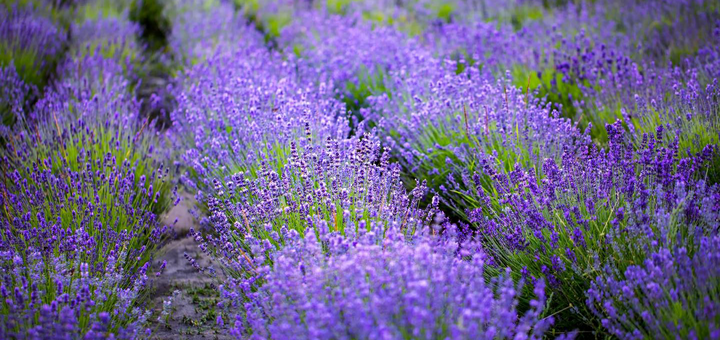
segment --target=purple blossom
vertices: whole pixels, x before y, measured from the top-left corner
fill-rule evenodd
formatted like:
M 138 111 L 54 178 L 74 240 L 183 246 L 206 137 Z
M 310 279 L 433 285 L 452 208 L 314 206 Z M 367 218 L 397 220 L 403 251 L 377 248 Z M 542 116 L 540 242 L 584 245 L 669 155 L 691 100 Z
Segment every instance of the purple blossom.
M 477 253 L 469 260 L 457 257 L 458 244 L 433 237 L 417 237 L 409 244 L 402 234 L 396 230 L 389 232 L 384 240 L 378 242 L 369 234 L 354 240 L 330 238 L 328 254 L 323 250 L 325 243 L 315 238 L 312 233 L 275 254 L 274 267 L 263 276 L 264 284 L 256 291 L 243 290 L 243 281 L 230 281 L 222 290 L 222 295 L 240 309 L 233 330 L 234 335 L 241 337 L 250 333 L 254 336 L 284 339 L 377 338 L 398 338 L 405 334 L 421 338 L 449 337 L 458 339 L 495 338 L 524 338 L 539 339 L 552 323 L 552 318 L 541 317 L 546 299 L 542 282 L 538 282 L 529 310 L 523 313 L 517 310 L 519 287 L 505 274 L 486 283 L 483 256 Z
M 681 247 L 675 248 L 657 247 L 644 262 L 629 266 L 624 272 L 618 267 L 608 266 L 603 274 L 594 281 L 588 293 L 587 304 L 602 321 L 604 327 L 615 336 L 622 339 L 637 339 L 649 336 L 666 338 L 685 337 L 712 338 L 718 334 L 718 307 L 715 297 L 718 284 L 718 247 L 720 239 L 717 235 L 710 237 L 700 237 L 692 248 Z

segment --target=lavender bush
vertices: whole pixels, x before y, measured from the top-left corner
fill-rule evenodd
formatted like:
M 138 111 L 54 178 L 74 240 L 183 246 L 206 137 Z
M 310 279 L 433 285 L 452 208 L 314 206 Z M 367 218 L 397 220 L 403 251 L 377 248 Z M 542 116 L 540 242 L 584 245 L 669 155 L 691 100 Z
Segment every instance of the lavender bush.
M 355 339 L 448 338 L 461 339 L 494 338 L 517 338 L 540 339 L 553 321 L 542 316 L 546 298 L 542 281 L 535 286 L 535 296 L 525 314 L 517 311 L 519 288 L 506 274 L 486 282 L 483 256 L 471 250 L 472 245 L 466 244 L 461 247 L 453 242 L 433 237 L 418 237 L 410 244 L 396 225 L 383 235 L 375 231 L 363 232 L 355 240 L 332 234 L 321 241 L 310 231 L 305 239 L 296 239 L 291 245 L 274 255 L 274 266 L 258 278 L 265 283 L 257 290 L 250 289 L 255 281 L 230 281 L 220 289 L 232 308 L 242 310 L 236 317 L 232 331 L 237 337 L 285 339 Z M 473 254 L 470 259 L 462 258 Z
M 114 59 L 107 59 L 101 54 L 92 54 L 77 59 L 71 58 L 57 69 L 62 76 L 36 105 L 22 122 L 20 132 L 10 132 L 19 135 L 18 148 L 31 157 L 50 160 L 49 165 L 56 169 L 67 167 L 75 171 L 83 166 L 82 155 L 88 152 L 104 157 L 108 154 L 113 156 L 118 169 L 127 161 L 134 171 L 134 181 L 144 187 L 149 184 L 152 192 L 153 211 L 158 214 L 166 210 L 170 204 L 171 183 L 165 181 L 170 170 L 166 165 L 170 160 L 170 154 L 162 148 L 166 138 L 155 133 L 152 120 L 140 116 L 140 102 L 134 98 L 130 83 L 126 77 L 130 65 Z M 63 145 L 63 155 L 57 153 L 57 145 Z M 7 138 L 14 140 L 15 136 Z
M 629 266 L 624 273 L 614 266 L 607 266 L 607 275 L 596 279 L 588 293 L 588 304 L 607 330 L 616 337 L 623 339 L 637 339 L 650 337 L 663 338 L 713 338 L 718 336 L 717 295 L 718 282 L 717 249 L 719 239 L 715 229 L 710 237 L 697 237 L 692 247 L 676 247 L 662 246 L 650 255 L 644 262 Z
M 139 28 L 133 23 L 120 19 L 107 19 L 102 18 L 93 20 L 87 20 L 81 24 L 72 25 L 71 30 L 75 32 L 73 45 L 78 51 L 71 51 L 70 55 L 77 55 L 81 56 L 85 54 L 101 53 L 107 59 L 111 59 L 121 61 L 137 61 L 141 58 L 140 54 L 142 49 L 140 45 L 136 42 L 135 37 L 139 33 Z
M 309 139 L 302 148 L 292 141 L 288 162 L 281 167 L 279 172 L 270 169 L 264 160 L 257 174 L 236 173 L 213 179 L 214 189 L 203 201 L 208 205 L 210 218 L 204 222 L 217 234 L 204 237 L 198 233 L 195 238 L 202 243 L 201 248 L 212 256 L 218 258 L 234 276 L 244 276 L 257 265 L 262 265 L 268 254 L 251 259 L 248 255 L 255 246 L 264 246 L 266 251 L 283 247 L 290 232 L 303 236 L 306 230 L 312 230 L 317 238 L 334 232 L 349 237 L 371 230 L 381 234 L 393 224 L 411 235 L 431 223 L 437 211 L 437 199 L 427 208 L 418 207 L 426 192 L 423 183 L 407 194 L 399 177 L 399 167 L 389 163 L 389 153 L 386 149 L 381 155 L 377 140 L 369 135 L 361 139 L 328 140 L 325 147 L 315 149 Z
M 700 154 L 692 158 L 678 158 L 677 141 L 665 143 L 662 128 L 654 136 L 650 135 L 637 151 L 624 140 L 620 124 L 608 126 L 611 141 L 608 151 L 598 150 L 592 146 L 578 153 L 564 153 L 561 161 L 546 159 L 543 165 L 543 176 L 536 176 L 533 171 L 518 169 L 507 174 L 494 170 L 489 164 L 471 178 L 479 185 L 469 195 L 477 204 L 475 209 L 468 211 L 469 218 L 481 234 L 494 259 L 503 267 L 509 266 L 524 276 L 543 277 L 557 293 L 552 300 L 556 308 L 571 311 L 567 316 L 573 328 L 585 322 L 590 326 L 597 321 L 584 309 L 585 293 L 594 278 L 601 275 L 605 265 L 611 263 L 622 271 L 631 264 L 643 262 L 650 253 L 652 244 L 683 244 L 717 229 L 718 215 L 712 208 L 717 205 L 718 187 L 705 184 L 702 164 L 712 157 L 715 148 L 709 146 Z M 480 184 L 484 175 L 496 184 L 492 191 L 485 190 Z
M 162 191 L 167 191 L 168 168 L 152 169 L 155 162 L 148 158 L 147 149 L 134 147 L 138 135 L 124 129 L 111 132 L 114 125 L 109 121 L 102 125 L 95 125 L 80 118 L 76 123 L 66 118 L 63 125 L 48 117 L 45 125 L 55 127 L 48 132 L 29 125 L 27 129 L 3 137 L 9 144 L 3 149 L 2 218 L 2 274 L 3 316 L 0 331 L 4 337 L 43 338 L 48 336 L 102 338 L 111 333 L 121 338 L 137 338 L 147 314 L 140 307 L 146 287 L 148 266 L 153 250 L 164 240 L 165 227 L 159 226 L 156 214 Z
M 313 140 L 321 142 L 328 138 L 342 138 L 348 135 L 348 129 L 342 104 L 332 97 L 332 88 L 324 83 L 316 85 L 294 81 L 297 76 L 295 63 L 282 61 L 281 56 L 267 50 L 262 44 L 249 42 L 247 46 L 234 46 L 230 48 L 219 45 L 206 61 L 195 65 L 186 72 L 185 81 L 177 91 L 178 106 L 172 116 L 175 129 L 173 136 L 176 146 L 184 152 L 182 159 L 190 173 L 184 179 L 192 186 L 202 190 L 212 187 L 210 176 L 217 171 L 229 173 L 240 171 L 256 173 L 263 155 L 272 155 L 271 168 L 277 171 L 287 161 L 289 142 L 310 132 Z
M 533 169 L 538 175 L 542 174 L 542 163 L 546 158 L 559 159 L 565 150 L 573 151 L 590 142 L 587 136 L 579 132 L 573 124 L 543 103 L 505 81 L 492 82 L 486 79 L 476 70 L 469 69 L 458 75 L 448 73 L 436 75 L 435 79 L 420 82 L 395 76 L 397 92 L 404 95 L 391 97 L 384 95 L 371 97 L 372 106 L 363 112 L 369 119 L 374 120 L 387 135 L 387 143 L 397 150 L 399 160 L 415 176 L 425 179 L 443 195 L 445 205 L 462 216 L 467 208 L 461 196 L 466 195 L 469 188 L 464 183 L 472 173 L 489 164 L 503 172 L 509 172 L 518 167 Z M 492 184 L 484 180 L 483 186 L 490 188 Z
M 0 4 L 0 68 L 3 68 L 3 82 L 11 82 L 3 87 L 3 92 L 11 92 L 16 94 L 11 98 L 3 97 L 0 103 L 0 111 L 3 125 L 12 125 L 18 117 L 19 110 L 25 103 L 20 98 L 32 99 L 37 92 L 32 90 L 45 85 L 47 76 L 59 59 L 60 50 L 65 38 L 64 31 L 51 19 L 51 7 L 46 4 L 4 4 Z M 23 85 L 13 78 L 15 74 L 21 80 Z
M 37 90 L 35 86 L 29 85 L 25 83 L 17 72 L 17 71 L 12 63 L 6 67 L 0 68 L 0 86 L 2 86 L 0 94 L 0 115 L 2 115 L 3 125 L 7 126 L 12 124 L 17 116 L 21 115 L 25 110 L 28 100 L 34 96 Z
M 100 141 L 92 132 L 81 132 L 84 127 L 78 127 L 76 138 L 88 148 L 69 159 L 64 144 L 72 143 L 67 130 L 52 148 L 57 154 L 41 155 L 29 153 L 32 143 L 21 148 L 17 142 L 3 155 L 2 214 L 2 241 L 0 245 L 3 271 L 0 292 L 3 296 L 1 331 L 2 337 L 43 338 L 48 336 L 101 338 L 111 332 L 122 338 L 136 338 L 146 316 L 139 304 L 146 281 L 151 251 L 162 241 L 165 230 L 150 211 L 156 199 L 153 189 L 134 177 L 137 166 L 126 159 L 119 162 L 111 153 L 93 152 L 92 146 Z M 155 177 L 164 175 L 160 170 Z
M 240 14 L 235 11 L 232 4 L 223 2 L 209 4 L 205 1 L 197 0 L 178 0 L 168 2 L 164 9 L 166 15 L 173 19 L 172 31 L 169 38 L 169 45 L 172 49 L 174 57 L 180 59 L 186 68 L 212 57 L 216 51 L 225 49 L 236 50 L 241 46 L 255 45 L 255 47 L 260 47 L 263 41 L 261 35 L 242 19 Z M 246 37 L 240 41 L 236 40 L 238 36 Z
M 53 21 L 51 17 L 51 8 L 47 4 L 7 5 L 2 4 L 0 8 L 0 45 L 2 52 L 0 56 L 0 65 L 7 66 L 12 62 L 25 82 L 39 87 L 43 82 L 43 73 L 53 66 L 52 59 L 57 57 L 64 39 L 62 30 Z

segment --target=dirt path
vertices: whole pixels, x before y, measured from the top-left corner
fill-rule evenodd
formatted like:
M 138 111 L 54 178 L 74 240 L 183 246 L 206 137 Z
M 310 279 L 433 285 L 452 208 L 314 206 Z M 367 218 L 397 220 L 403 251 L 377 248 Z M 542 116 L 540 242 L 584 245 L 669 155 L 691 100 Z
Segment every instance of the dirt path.
M 212 264 L 211 260 L 201 252 L 194 240 L 188 236 L 188 230 L 197 224 L 189 211 L 195 201 L 190 195 L 184 194 L 181 202 L 170 210 L 163 220 L 164 224 L 171 225 L 177 219 L 174 228 L 178 238 L 170 242 L 161 249 L 155 258 L 155 268 L 159 268 L 162 262 L 166 260 L 166 267 L 162 275 L 154 280 L 156 289 L 151 299 L 151 305 L 154 312 L 150 321 L 152 326 L 153 334 L 151 339 L 233 339 L 229 335 L 226 327 L 218 326 L 217 320 L 216 307 L 219 297 L 217 286 L 220 280 L 214 279 L 192 267 L 185 257 L 185 253 L 195 259 L 200 266 L 206 267 Z M 169 315 L 162 315 L 164 301 L 172 301 Z M 227 317 L 223 322 L 227 324 Z M 158 321 L 159 316 L 163 321 Z

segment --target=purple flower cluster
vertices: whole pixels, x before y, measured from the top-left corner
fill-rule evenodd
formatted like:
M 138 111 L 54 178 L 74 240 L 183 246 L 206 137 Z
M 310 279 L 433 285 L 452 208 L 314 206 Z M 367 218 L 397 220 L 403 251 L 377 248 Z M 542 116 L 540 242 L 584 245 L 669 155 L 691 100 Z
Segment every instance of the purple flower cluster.
M 226 267 L 241 276 L 263 263 L 265 257 L 261 256 L 252 261 L 248 256 L 254 247 L 261 247 L 268 251 L 283 246 L 291 235 L 303 235 L 308 228 L 321 240 L 334 232 L 352 239 L 359 233 L 372 231 L 381 236 L 391 225 L 400 228 L 410 236 L 431 224 L 438 211 L 436 198 L 428 208 L 422 208 L 418 205 L 427 193 L 423 182 L 410 193 L 406 192 L 400 180 L 400 170 L 397 165 L 389 163 L 389 149 L 380 153 L 379 143 L 369 135 L 360 139 L 328 140 L 325 147 L 315 149 L 309 139 L 302 148 L 291 141 L 289 160 L 279 172 L 269 169 L 266 162 L 262 161 L 257 174 L 239 172 L 226 177 L 213 179 L 214 191 L 201 199 L 207 204 L 210 217 L 204 221 L 217 235 L 196 235 L 202 249 L 221 260 Z
M 61 130 L 42 131 L 35 128 L 4 136 L 9 142 L 3 151 L 2 214 L 0 218 L 2 237 L 0 248 L 3 269 L 2 280 L 3 309 L 0 332 L 3 337 L 36 338 L 105 338 L 111 333 L 119 338 L 130 339 L 136 338 L 148 314 L 136 304 L 147 286 L 147 272 L 151 253 L 164 239 L 167 227 L 160 227 L 155 213 L 162 192 L 167 190 L 168 168 L 150 169 L 149 151 L 131 147 L 135 134 L 127 130 L 108 133 L 114 125 L 92 125 L 80 119 L 74 123 L 64 123 Z M 61 129 L 56 121 L 47 121 L 41 125 Z
M 178 149 L 185 151 L 181 158 L 191 173 L 184 179 L 188 184 L 201 190 L 212 187 L 209 176 L 217 172 L 229 174 L 239 171 L 256 171 L 264 155 L 268 155 L 273 168 L 277 171 L 275 164 L 282 164 L 288 160 L 290 141 L 303 138 L 309 133 L 313 140 L 320 143 L 328 138 L 341 139 L 348 135 L 349 130 L 342 103 L 333 97 L 333 87 L 326 83 L 310 84 L 297 81 L 297 65 L 270 51 L 261 43 L 251 41 L 259 38 L 256 34 L 245 35 L 250 42 L 246 44 L 230 45 L 222 41 L 200 62 L 186 70 L 176 91 L 177 109 L 172 113 L 174 129 L 172 134 Z
M 17 155 L 5 154 L 3 160 L 4 167 L 23 160 L 28 165 L 6 173 L 1 184 L 3 213 L 0 218 L 2 238 L 0 245 L 0 262 L 2 266 L 0 293 L 3 298 L 1 306 L 3 316 L 0 322 L 0 335 L 4 338 L 44 338 L 49 335 L 65 338 L 76 338 L 82 336 L 92 339 L 105 337 L 109 331 L 117 332 L 118 338 L 134 338 L 147 315 L 134 304 L 146 284 L 150 250 L 162 240 L 165 229 L 159 226 L 155 215 L 149 211 L 155 195 L 134 178 L 134 168 L 126 159 L 119 168 L 114 156 L 89 152 L 78 155 L 76 170 L 53 165 L 71 166 L 71 160 L 57 154 L 58 160 L 27 157 L 19 150 L 8 151 L 18 151 Z M 82 135 L 81 139 L 93 139 L 93 135 Z
M 720 337 L 720 325 L 718 319 L 718 297 L 717 288 L 720 280 L 718 247 L 720 246 L 720 236 L 715 236 L 698 238 L 692 247 L 663 247 L 655 251 L 642 263 L 630 266 L 623 272 L 618 272 L 618 268 L 608 268 L 607 276 L 600 277 L 593 282 L 592 287 L 588 292 L 588 304 L 609 332 L 620 339 L 668 338 L 709 339 Z
M 53 167 L 60 168 L 69 166 L 73 169 L 82 163 L 75 158 L 86 152 L 97 152 L 102 158 L 107 154 L 114 157 L 118 168 L 126 161 L 131 163 L 136 182 L 144 181 L 156 185 L 153 200 L 153 211 L 157 213 L 164 211 L 168 206 L 167 196 L 171 185 L 163 180 L 169 169 L 165 167 L 162 176 L 153 169 L 162 168 L 168 157 L 167 151 L 161 148 L 166 138 L 153 132 L 153 122 L 140 114 L 141 102 L 135 98 L 128 72 L 131 72 L 134 60 L 116 55 L 106 56 L 102 53 L 75 55 L 71 53 L 59 66 L 57 71 L 58 79 L 48 87 L 43 97 L 36 102 L 32 110 L 26 113 L 15 131 L 9 131 L 11 140 L 18 139 L 14 148 L 32 157 L 43 158 L 52 157 Z M 116 43 L 115 38 L 110 37 L 105 40 L 99 38 L 89 43 L 83 40 L 76 43 L 86 47 L 95 46 L 100 50 Z M 65 154 L 57 154 L 57 145 L 63 145 Z M 107 24 L 101 20 L 95 22 L 101 27 Z M 69 164 L 64 164 L 61 158 L 67 158 Z
M 65 39 L 65 34 L 51 18 L 50 7 L 43 4 L 33 5 L 16 4 L 11 6 L 7 5 L 0 6 L 0 52 L 0 66 L 7 67 L 12 64 L 22 76 L 23 80 L 27 83 L 39 86 L 42 82 L 43 72 L 49 71 L 53 64 L 51 59 L 56 58 Z
M 351 81 L 356 85 L 366 77 L 372 77 L 389 70 L 403 66 L 418 53 L 423 49 L 417 40 L 407 38 L 403 33 L 392 27 L 378 26 L 374 27 L 371 23 L 364 21 L 359 15 L 349 17 L 334 15 L 316 11 L 296 13 L 291 24 L 286 27 L 278 39 L 284 48 L 292 50 L 300 69 L 300 76 L 307 82 L 328 79 L 341 88 Z M 353 44 L 347 45 L 347 39 L 352 39 Z
M 608 263 L 622 270 L 630 264 L 644 261 L 653 245 L 670 245 L 717 231 L 719 218 L 716 208 L 720 202 L 719 187 L 705 185 L 703 164 L 713 157 L 714 148 L 708 145 L 703 152 L 691 158 L 678 157 L 678 142 L 664 142 L 663 130 L 659 129 L 655 135 L 645 135 L 645 140 L 637 150 L 624 140 L 622 126 L 618 123 L 608 127 L 610 142 L 608 150 L 598 150 L 594 145 L 575 153 L 565 152 L 560 161 L 546 159 L 542 166 L 543 176 L 536 176 L 535 172 L 517 169 L 506 174 L 487 165 L 471 178 L 478 184 L 472 202 L 477 206 L 467 214 L 493 258 L 503 267 L 508 265 L 527 276 L 544 278 L 552 289 L 564 293 L 552 302 L 562 307 L 571 306 L 580 314 L 588 314 L 581 309 L 591 280 L 600 274 Z M 490 178 L 494 184 L 491 191 L 482 187 L 483 178 Z
M 2 87 L 0 95 L 0 117 L 2 125 L 11 125 L 20 117 L 22 112 L 38 94 L 38 89 L 45 85 L 47 76 L 53 69 L 65 40 L 65 32 L 50 18 L 51 12 L 50 7 L 42 4 L 35 5 L 9 4 L 0 5 L 0 86 Z
M 513 67 L 513 64 L 522 63 L 532 60 L 523 49 L 524 35 L 520 33 L 515 34 L 509 26 L 499 26 L 492 22 L 473 22 L 468 23 L 462 22 L 453 22 L 431 27 L 425 34 L 425 39 L 433 41 L 432 49 L 436 51 L 436 57 L 455 61 L 459 71 L 463 67 L 473 67 L 487 75 L 500 74 Z
M 69 53 L 81 56 L 87 54 L 100 53 L 107 59 L 111 59 L 120 61 L 129 60 L 137 61 L 141 56 L 142 48 L 135 37 L 139 35 L 140 29 L 137 24 L 128 21 L 124 18 L 107 18 L 89 19 L 79 24 L 75 23 L 69 28 L 73 34 L 73 46 L 76 50 Z
M 24 112 L 25 106 L 29 98 L 35 97 L 37 87 L 26 84 L 17 72 L 13 65 L 6 67 L 0 67 L 0 115 L 3 125 L 0 129 L 4 129 L 6 124 L 10 123 Z
M 540 173 L 543 160 L 547 158 L 558 159 L 566 149 L 571 151 L 589 143 L 589 138 L 577 130 L 576 126 L 527 92 L 523 92 L 505 80 L 489 81 L 475 69 L 469 69 L 457 76 L 448 72 L 422 82 L 393 75 L 392 79 L 396 80 L 395 91 L 405 95 L 390 97 L 386 95 L 370 97 L 371 107 L 364 111 L 367 118 L 378 122 L 378 126 L 388 135 L 386 142 L 398 151 L 399 159 L 412 173 L 427 179 L 442 192 L 447 194 L 449 190 L 469 190 L 461 184 L 468 181 L 466 173 L 475 171 L 483 164 L 490 164 L 494 167 L 510 170 L 517 166 L 536 169 Z M 456 206 L 462 211 L 462 205 L 448 202 L 452 206 Z
M 481 23 L 458 21 L 427 31 L 442 57 L 457 60 L 459 68 L 476 67 L 486 74 L 503 75 L 505 69 L 511 69 L 515 86 L 535 89 L 566 117 L 571 118 L 583 127 L 592 126 L 591 137 L 604 143 L 608 137 L 603 126 L 620 118 L 637 131 L 634 136 L 638 142 L 644 133 L 653 133 L 661 122 L 669 122 L 682 115 L 676 112 L 692 110 L 687 122 L 673 127 L 671 132 L 679 136 L 684 151 L 690 147 L 695 154 L 708 144 L 717 143 L 716 98 L 706 89 L 717 75 L 718 22 L 712 8 L 702 1 L 676 1 L 627 4 L 623 2 L 572 2 L 556 8 L 542 8 L 530 2 L 511 11 L 515 32 L 501 20 L 498 26 Z M 694 32 L 686 36 L 704 37 L 696 40 L 681 38 L 676 32 Z M 638 99 L 644 103 L 643 107 L 638 107 Z M 691 94 L 679 96 L 678 92 Z
M 518 296 L 521 290 L 506 274 L 486 282 L 483 256 L 466 243 L 462 248 L 457 243 L 439 238 L 418 236 L 410 244 L 396 225 L 383 236 L 373 231 L 363 233 L 355 240 L 335 235 L 322 242 L 310 231 L 304 239 L 296 239 L 284 249 L 274 254 L 274 266 L 259 276 L 264 283 L 259 291 L 251 290 L 253 280 L 229 282 L 220 289 L 231 305 L 240 310 L 232 331 L 238 338 L 263 339 L 345 339 L 450 338 L 454 339 L 511 338 L 540 339 L 552 323 L 552 318 L 542 318 L 546 297 L 541 281 L 535 286 L 534 297 L 525 313 L 518 312 Z
M 250 46 L 261 49 L 264 45 L 261 34 L 248 25 L 235 10 L 231 4 L 222 2 L 208 7 L 205 2 L 200 0 L 183 0 L 166 3 L 165 11 L 168 16 L 173 18 L 172 31 L 169 44 L 175 56 L 189 66 L 199 63 L 212 56 L 220 50 L 235 51 L 242 46 Z

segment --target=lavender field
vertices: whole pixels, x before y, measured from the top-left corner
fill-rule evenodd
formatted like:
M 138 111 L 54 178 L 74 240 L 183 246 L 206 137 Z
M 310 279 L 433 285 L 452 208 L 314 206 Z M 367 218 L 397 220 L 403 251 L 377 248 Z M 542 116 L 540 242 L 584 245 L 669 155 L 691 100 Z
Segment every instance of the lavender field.
M 705 0 L 0 0 L 0 339 L 248 339 L 301 340 L 422 339 L 720 339 L 720 1 Z

